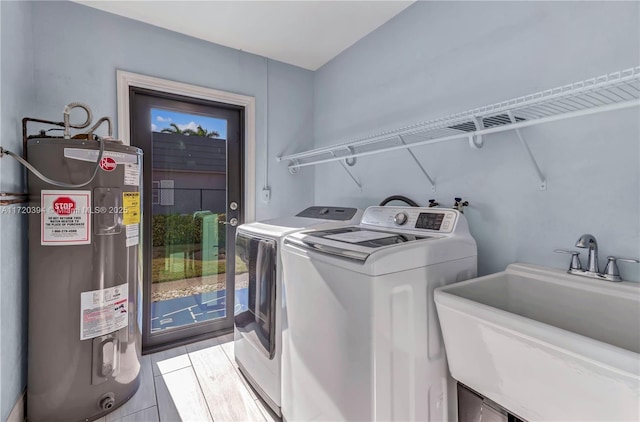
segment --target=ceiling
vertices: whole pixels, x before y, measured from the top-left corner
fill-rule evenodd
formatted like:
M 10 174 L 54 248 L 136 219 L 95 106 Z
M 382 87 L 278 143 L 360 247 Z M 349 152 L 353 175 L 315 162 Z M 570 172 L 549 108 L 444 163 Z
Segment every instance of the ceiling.
M 79 0 L 78 3 L 218 44 L 263 56 L 311 70 L 317 69 L 350 46 L 409 6 L 414 1 L 333 1 L 329 0 L 313 1 L 146 1 L 105 1 Z

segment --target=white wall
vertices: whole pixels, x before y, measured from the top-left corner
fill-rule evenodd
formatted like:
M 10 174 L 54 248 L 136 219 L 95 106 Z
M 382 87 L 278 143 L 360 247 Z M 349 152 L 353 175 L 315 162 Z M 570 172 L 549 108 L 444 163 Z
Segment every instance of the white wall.
M 27 354 L 26 317 L 27 308 L 26 303 L 27 292 L 26 269 L 27 258 L 26 221 L 25 216 L 6 213 L 7 207 L 1 207 L 5 212 L 0 212 L 0 421 L 5 421 L 25 387 Z M 4 2 L 0 3 L 0 26 L 1 30 L 0 43 L 1 59 L 0 82 L 0 145 L 6 149 L 20 153 L 22 148 L 21 120 L 29 110 L 34 98 L 33 81 L 33 42 L 31 28 L 31 4 L 27 2 Z M 22 172 L 17 163 L 7 156 L 0 158 L 0 192 L 24 192 Z
M 418 2 L 335 58 L 316 72 L 314 106 L 315 146 L 321 146 L 462 111 L 640 64 L 640 2 Z M 581 234 L 592 233 L 599 241 L 602 270 L 607 255 L 640 257 L 640 121 L 637 108 L 526 128 L 522 131 L 548 180 L 547 191 L 538 190 L 538 181 L 514 133 L 489 135 L 483 150 L 470 150 L 465 140 L 416 148 L 415 153 L 438 185 L 435 195 L 406 150 L 360 158 L 353 170 L 364 186 L 360 191 L 336 162 L 315 166 L 315 202 L 363 206 L 376 204 L 391 194 L 405 194 L 424 206 L 429 198 L 437 198 L 442 205 L 452 206 L 454 196 L 462 196 L 472 204 L 465 213 L 478 244 L 480 274 L 495 272 L 516 261 L 565 268 L 569 257 L 552 253 L 555 248 L 571 249 Z M 640 267 L 634 264 L 620 264 L 624 278 L 640 281 Z

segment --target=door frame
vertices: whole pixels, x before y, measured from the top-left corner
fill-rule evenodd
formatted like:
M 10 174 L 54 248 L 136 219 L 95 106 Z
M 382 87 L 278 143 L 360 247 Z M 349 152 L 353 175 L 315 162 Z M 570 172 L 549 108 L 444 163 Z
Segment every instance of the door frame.
M 139 74 L 117 69 L 116 73 L 117 85 L 117 113 L 118 139 L 122 140 L 125 145 L 130 145 L 130 115 L 129 92 L 130 87 L 144 88 L 156 91 L 239 106 L 244 107 L 244 178 L 245 182 L 244 191 L 244 223 L 255 221 L 256 192 L 255 161 L 255 108 L 256 104 L 255 97 L 223 91 L 175 81 Z

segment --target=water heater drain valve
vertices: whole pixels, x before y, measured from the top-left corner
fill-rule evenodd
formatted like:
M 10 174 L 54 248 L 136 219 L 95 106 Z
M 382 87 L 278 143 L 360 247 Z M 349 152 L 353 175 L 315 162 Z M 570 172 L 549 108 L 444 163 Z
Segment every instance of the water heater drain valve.
M 100 398 L 98 402 L 98 407 L 102 410 L 108 410 L 113 408 L 115 404 L 115 397 L 114 393 L 109 392 L 111 393 L 107 393 Z

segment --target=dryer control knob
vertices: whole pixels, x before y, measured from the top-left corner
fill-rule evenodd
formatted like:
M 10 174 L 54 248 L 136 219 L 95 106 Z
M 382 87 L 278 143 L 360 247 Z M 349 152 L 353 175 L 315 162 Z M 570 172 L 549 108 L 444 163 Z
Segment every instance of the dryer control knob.
M 408 218 L 407 214 L 403 212 L 400 212 L 394 216 L 394 223 L 398 225 L 403 225 L 407 222 Z

